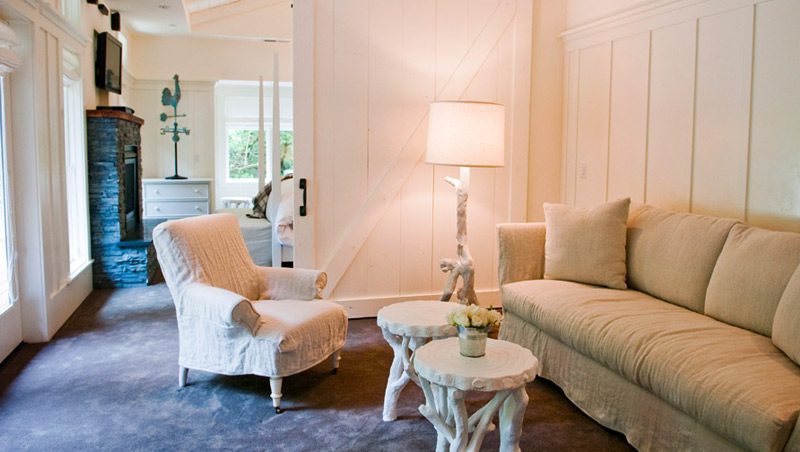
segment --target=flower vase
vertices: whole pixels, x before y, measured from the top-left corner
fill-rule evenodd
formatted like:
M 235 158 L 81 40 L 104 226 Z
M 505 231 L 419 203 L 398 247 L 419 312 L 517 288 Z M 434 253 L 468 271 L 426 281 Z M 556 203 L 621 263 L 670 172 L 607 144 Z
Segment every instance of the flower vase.
M 464 327 L 459 325 L 457 328 L 458 330 L 460 355 L 473 358 L 484 356 L 488 334 L 488 329 L 486 328 Z

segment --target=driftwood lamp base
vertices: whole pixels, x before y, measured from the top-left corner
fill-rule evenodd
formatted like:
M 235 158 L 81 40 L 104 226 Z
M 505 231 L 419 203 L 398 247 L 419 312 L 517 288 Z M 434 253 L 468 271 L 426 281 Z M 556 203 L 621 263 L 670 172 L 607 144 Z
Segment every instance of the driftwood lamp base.
M 439 264 L 441 272 L 448 273 L 441 299 L 441 301 L 449 301 L 456 290 L 458 279 L 461 278 L 462 282 L 461 288 L 457 292 L 457 299 L 459 303 L 464 305 L 477 304 L 477 296 L 474 289 L 474 263 L 466 242 L 466 213 L 470 175 L 468 167 L 460 167 L 460 179 L 447 177 L 446 181 L 457 190 L 457 257 L 442 259 Z

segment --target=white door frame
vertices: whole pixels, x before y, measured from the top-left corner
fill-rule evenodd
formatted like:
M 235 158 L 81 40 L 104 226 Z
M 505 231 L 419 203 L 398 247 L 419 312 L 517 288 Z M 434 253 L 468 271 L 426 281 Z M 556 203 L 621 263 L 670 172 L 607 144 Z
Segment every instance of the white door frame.
M 6 358 L 22 341 L 22 317 L 19 303 L 15 303 L 0 310 L 0 361 Z M 7 126 L 8 122 L 4 121 L 0 126 L 6 132 L 0 135 L 0 139 L 5 138 L 2 148 L 5 152 L 5 165 L 6 173 L 4 178 L 6 187 L 0 186 L 0 190 L 5 190 L 6 205 L 13 204 L 12 193 L 4 188 L 12 186 L 11 179 L 13 175 L 11 154 L 9 150 L 11 146 L 11 135 Z M 7 78 L 2 82 L 3 112 L 3 119 L 9 118 L 10 108 L 9 84 Z M 13 220 L 6 214 L 6 228 L 13 230 L 14 226 Z M 4 261 L 0 265 L 7 265 Z M 6 244 L 0 243 L 0 247 Z

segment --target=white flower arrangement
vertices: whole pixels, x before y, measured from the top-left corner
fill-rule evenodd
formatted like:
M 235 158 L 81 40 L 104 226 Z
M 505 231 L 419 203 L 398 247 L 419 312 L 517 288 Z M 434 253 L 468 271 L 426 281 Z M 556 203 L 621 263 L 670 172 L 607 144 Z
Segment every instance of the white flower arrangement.
M 459 306 L 455 308 L 448 314 L 446 319 L 448 323 L 454 326 L 459 326 L 467 328 L 473 328 L 486 329 L 499 326 L 502 320 L 502 314 L 492 309 L 482 308 L 476 305 L 469 305 L 467 306 Z

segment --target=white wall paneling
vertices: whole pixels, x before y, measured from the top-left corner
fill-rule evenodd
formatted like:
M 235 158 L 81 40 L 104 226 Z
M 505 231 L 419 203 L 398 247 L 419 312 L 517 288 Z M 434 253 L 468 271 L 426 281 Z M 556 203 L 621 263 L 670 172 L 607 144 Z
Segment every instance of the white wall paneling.
M 746 191 L 749 131 L 749 116 L 751 76 L 753 7 L 746 7 L 700 19 L 698 27 L 695 109 L 695 131 L 692 185 L 692 211 L 741 219 L 745 218 Z
M 646 174 L 646 202 L 674 210 L 685 212 L 690 210 L 692 171 L 696 44 L 696 21 L 690 21 L 652 31 L 649 106 L 648 139 L 646 154 L 647 167 Z
M 628 196 L 641 203 L 644 199 L 648 112 L 649 68 L 649 56 L 650 38 L 649 33 L 643 33 L 613 42 L 612 51 L 611 95 L 609 133 L 609 150 L 607 199 L 615 199 Z
M 776 0 L 761 5 L 756 9 L 755 24 L 756 36 L 754 54 L 753 91 L 748 194 L 746 207 L 747 221 L 754 224 L 784 229 L 799 230 L 798 219 L 800 215 L 800 121 L 800 86 L 798 86 L 800 37 L 800 29 L 797 25 L 800 18 L 800 2 L 792 0 Z
M 576 198 L 577 144 L 578 113 L 580 59 L 580 51 L 575 50 L 565 55 L 564 100 L 565 104 L 563 110 L 563 135 L 562 189 L 562 200 L 571 204 L 575 204 Z
M 320 267 L 330 274 L 327 295 L 348 307 L 353 315 L 372 315 L 384 304 L 410 298 L 438 296 L 445 279 L 438 267 L 438 259 L 455 254 L 455 193 L 442 177 L 457 174 L 457 169 L 427 165 L 424 160 L 428 104 L 435 99 L 472 99 L 505 103 L 507 110 L 507 167 L 500 169 L 474 169 L 468 213 L 470 245 L 477 263 L 477 283 L 482 303 L 497 303 L 495 240 L 495 222 L 525 218 L 529 113 L 532 2 L 523 0 L 406 0 L 400 1 L 326 0 L 305 8 L 296 4 L 294 74 L 313 72 L 313 89 L 302 89 L 303 80 L 296 80 L 296 124 L 303 118 L 313 121 L 313 157 L 303 157 L 300 143 L 306 138 L 297 124 L 297 176 L 310 178 L 310 217 L 296 218 L 298 235 L 311 232 L 315 248 L 303 262 L 299 253 L 297 264 Z M 298 20 L 307 22 L 313 17 L 313 43 L 304 42 Z
M 765 227 L 800 231 L 800 197 L 797 187 L 800 139 L 797 126 L 800 121 L 797 47 L 800 40 L 795 24 L 800 20 L 800 6 L 794 0 L 664 0 L 633 8 L 565 32 L 565 112 L 563 200 L 570 203 L 590 205 L 625 196 L 662 207 L 747 220 Z
M 575 204 L 585 206 L 595 205 L 605 200 L 607 195 L 610 96 L 611 90 L 611 43 L 606 43 L 580 50 L 581 69 L 578 75 L 578 89 L 579 93 L 577 109 L 578 121 L 576 159 L 577 169 L 576 173 Z

